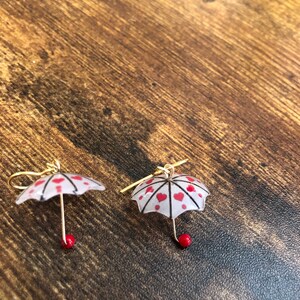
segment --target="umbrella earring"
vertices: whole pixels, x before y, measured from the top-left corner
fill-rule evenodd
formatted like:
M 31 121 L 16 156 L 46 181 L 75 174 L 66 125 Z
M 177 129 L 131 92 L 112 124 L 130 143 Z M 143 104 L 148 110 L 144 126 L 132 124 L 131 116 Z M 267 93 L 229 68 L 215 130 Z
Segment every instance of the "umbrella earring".
M 66 234 L 65 225 L 64 198 L 63 199 L 64 194 L 81 195 L 89 190 L 97 190 L 102 191 L 106 189 L 103 184 L 90 178 L 78 174 L 62 173 L 60 169 L 60 164 L 57 159 L 53 164 L 47 164 L 47 168 L 41 172 L 32 172 L 30 171 L 18 172 L 9 177 L 8 183 L 10 186 L 23 191 L 17 198 L 16 203 L 20 204 L 30 199 L 34 199 L 41 202 L 46 201 L 55 196 L 60 196 L 62 231 L 62 235 L 61 246 L 66 249 L 69 249 L 73 247 L 75 243 L 75 237 L 71 234 Z M 29 186 L 16 185 L 12 183 L 19 176 L 38 177 L 40 178 Z
M 172 219 L 174 238 L 183 248 L 190 247 L 192 240 L 189 234 L 182 234 L 177 238 L 175 219 L 181 214 L 189 210 L 196 210 L 203 211 L 204 209 L 206 198 L 210 193 L 204 184 L 194 177 L 184 174 L 176 174 L 174 168 L 187 162 L 187 159 L 171 164 L 167 164 L 163 167 L 158 167 L 153 173 L 121 190 L 120 192 L 123 193 L 134 187 L 135 187 L 132 193 L 132 200 L 137 202 L 140 212 L 145 213 L 154 212 L 158 212 Z

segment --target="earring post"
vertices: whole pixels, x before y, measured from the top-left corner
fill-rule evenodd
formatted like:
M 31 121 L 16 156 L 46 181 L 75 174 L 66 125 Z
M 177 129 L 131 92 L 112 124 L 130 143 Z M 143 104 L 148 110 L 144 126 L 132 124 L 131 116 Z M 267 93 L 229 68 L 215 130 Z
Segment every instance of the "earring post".
M 21 190 L 24 190 L 29 187 L 27 186 L 16 185 L 11 182 L 16 178 L 22 176 L 33 176 L 40 177 L 44 175 L 57 173 L 60 169 L 60 164 L 58 160 L 55 160 L 53 164 L 49 163 L 47 163 L 47 168 L 44 170 L 40 172 L 26 171 L 17 172 L 10 176 L 8 179 L 7 183 L 14 188 Z

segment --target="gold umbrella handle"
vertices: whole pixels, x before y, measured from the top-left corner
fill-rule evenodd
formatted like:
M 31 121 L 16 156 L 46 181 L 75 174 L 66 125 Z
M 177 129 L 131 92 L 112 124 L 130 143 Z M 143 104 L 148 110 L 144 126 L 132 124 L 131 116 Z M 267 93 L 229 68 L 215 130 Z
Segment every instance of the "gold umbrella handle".
M 176 229 L 175 218 L 172 219 L 173 225 L 173 229 L 174 239 L 178 242 L 177 234 Z
M 119 192 L 124 193 L 130 189 L 136 186 L 142 182 L 146 180 L 150 179 L 155 176 L 160 174 L 164 173 L 164 170 L 162 169 L 174 169 L 174 168 L 183 164 L 187 162 L 188 160 L 189 159 L 185 159 L 180 161 L 173 163 L 175 164 L 169 164 L 164 167 L 165 168 L 160 169 L 160 168 L 155 171 L 154 173 L 147 176 L 137 181 L 126 187 Z
M 63 195 L 64 194 L 60 193 L 60 199 L 61 213 L 62 229 L 62 240 L 63 240 L 65 244 L 67 244 L 66 239 L 65 221 L 64 204 L 64 202 Z

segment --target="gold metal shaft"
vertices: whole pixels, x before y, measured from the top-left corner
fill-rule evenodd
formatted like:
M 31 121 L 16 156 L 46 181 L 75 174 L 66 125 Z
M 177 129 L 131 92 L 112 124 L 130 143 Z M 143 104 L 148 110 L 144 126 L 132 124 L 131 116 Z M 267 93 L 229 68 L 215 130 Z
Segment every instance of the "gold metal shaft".
M 65 244 L 66 244 L 66 238 L 65 221 L 64 206 L 64 202 L 63 195 L 64 194 L 60 193 L 60 199 L 61 213 L 62 229 L 62 238 Z
M 177 234 L 176 229 L 175 217 L 174 219 L 173 217 L 172 221 L 173 225 L 173 229 L 174 239 L 178 242 Z

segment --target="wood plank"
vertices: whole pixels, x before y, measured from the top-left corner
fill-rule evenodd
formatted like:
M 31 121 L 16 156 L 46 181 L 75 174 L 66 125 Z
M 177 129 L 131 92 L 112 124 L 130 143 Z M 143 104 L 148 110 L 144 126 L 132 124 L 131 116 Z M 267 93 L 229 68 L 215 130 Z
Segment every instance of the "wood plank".
M 83 0 L 85 1 L 2 1 L 0 7 L 0 102 L 1 174 L 0 207 L 1 221 L 0 299 L 293 299 L 298 299 L 300 290 L 299 185 L 300 112 L 299 107 L 299 42 L 300 6 L 295 0 L 249 1 L 244 0 L 226 1 L 165 0 L 145 1 L 121 0 L 99 1 Z M 193 245 L 183 252 L 172 240 L 171 221 L 158 214 L 141 215 L 129 194 L 121 195 L 119 190 L 134 181 L 151 173 L 158 166 L 188 157 L 190 162 L 176 170 L 201 178 L 212 193 L 203 212 L 187 212 L 178 218 L 179 232 L 189 232 L 193 237 Z M 104 192 L 90 192 L 78 198 L 66 197 L 66 213 L 67 231 L 73 233 L 78 241 L 75 248 L 68 252 L 60 250 L 60 217 L 59 198 L 43 203 L 29 201 L 19 206 L 14 203 L 18 193 L 7 186 L 6 181 L 12 173 L 22 170 L 42 170 L 45 163 L 59 158 L 65 171 L 85 174 L 103 182 L 108 189 Z

